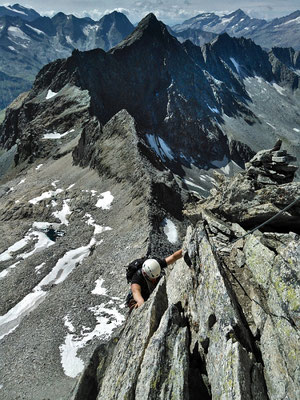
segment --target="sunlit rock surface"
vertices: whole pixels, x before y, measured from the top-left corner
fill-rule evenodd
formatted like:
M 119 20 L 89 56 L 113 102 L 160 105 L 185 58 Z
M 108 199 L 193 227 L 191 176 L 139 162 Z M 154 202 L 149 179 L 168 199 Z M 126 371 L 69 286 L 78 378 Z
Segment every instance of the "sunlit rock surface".
M 72 400 L 88 399 L 196 399 L 200 396 L 204 399 L 273 399 L 299 399 L 299 315 L 300 303 L 299 272 L 300 238 L 292 229 L 278 232 L 266 225 L 265 232 L 244 230 L 240 224 L 244 217 L 221 217 L 204 207 L 213 200 L 209 197 L 197 215 L 192 213 L 192 207 L 186 212 L 191 216 L 193 224 L 189 226 L 184 243 L 184 257 L 168 269 L 166 276 L 146 303 L 128 316 L 124 326 L 106 347 L 98 348 L 93 357 L 93 363 L 85 370 L 73 391 Z M 277 185 L 265 183 L 265 187 L 269 192 L 269 200 L 273 201 L 270 193 L 287 184 Z M 243 201 L 251 207 L 251 201 L 257 196 L 255 190 L 252 197 Z M 299 199 L 300 184 L 293 184 Z M 228 186 L 230 182 L 222 182 L 219 191 Z M 242 194 L 244 189 L 241 185 L 236 188 Z M 267 150 L 264 155 L 276 150 Z M 248 179 L 246 171 L 243 176 Z M 287 204 L 291 199 L 285 198 Z

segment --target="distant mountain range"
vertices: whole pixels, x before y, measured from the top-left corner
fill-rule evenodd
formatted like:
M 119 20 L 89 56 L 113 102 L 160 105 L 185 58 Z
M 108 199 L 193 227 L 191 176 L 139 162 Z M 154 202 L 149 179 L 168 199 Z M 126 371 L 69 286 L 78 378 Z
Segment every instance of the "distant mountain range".
M 198 30 L 217 34 L 228 33 L 230 36 L 250 38 L 257 44 L 267 49 L 274 47 L 292 47 L 296 50 L 300 50 L 300 11 L 298 10 L 287 16 L 267 21 L 263 19 L 251 18 L 240 9 L 224 16 L 219 16 L 213 13 L 203 13 L 185 21 L 181 24 L 173 26 L 172 29 L 177 35 L 184 35 L 196 44 L 193 37 Z M 191 33 L 190 37 L 186 34 L 187 30 Z
M 116 12 L 106 15 L 98 21 L 87 18 L 78 18 L 72 15 L 67 15 L 60 13 L 51 18 L 42 16 L 34 10 L 17 4 L 10 6 L 0 6 L 0 110 L 4 108 L 21 93 L 30 89 L 37 73 L 46 64 L 56 59 L 69 57 L 74 49 L 82 51 L 100 48 L 107 51 L 124 39 L 133 31 L 134 27 L 124 14 Z M 189 40 L 198 46 L 202 46 L 216 38 L 218 34 L 227 33 L 231 36 L 250 38 L 264 48 L 279 47 L 293 47 L 296 51 L 288 49 L 289 61 L 284 57 L 290 68 L 299 69 L 299 53 L 296 49 L 300 49 L 300 11 L 296 11 L 291 15 L 268 22 L 264 20 L 251 18 L 240 9 L 232 13 L 221 17 L 211 13 L 203 13 L 167 30 L 181 42 Z M 282 57 L 277 50 L 277 57 Z
M 33 10 L 17 5 L 6 7 L 0 7 L 0 73 L 0 109 L 5 107 L 21 93 L 27 90 L 31 87 L 37 73 L 44 65 L 56 59 L 68 57 L 74 49 L 85 50 L 96 48 L 109 49 L 118 43 L 133 31 L 133 26 L 124 14 L 116 12 L 106 15 L 99 21 L 94 21 L 89 18 L 76 18 L 76 16 L 59 13 L 52 18 L 41 16 Z

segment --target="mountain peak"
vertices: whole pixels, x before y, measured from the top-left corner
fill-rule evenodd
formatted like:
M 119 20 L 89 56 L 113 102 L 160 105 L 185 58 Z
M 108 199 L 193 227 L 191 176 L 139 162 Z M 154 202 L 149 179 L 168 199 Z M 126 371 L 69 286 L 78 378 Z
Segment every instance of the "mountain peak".
M 234 12 L 231 14 L 242 15 L 246 15 L 244 11 L 243 10 L 239 8 L 240 9 L 238 9 Z
M 157 20 L 156 16 L 152 13 L 150 13 L 142 19 L 138 25 L 138 28 L 141 29 L 147 29 L 150 27 L 161 27 L 161 23 Z
M 111 19 L 116 18 L 123 17 L 126 15 L 122 13 L 117 11 L 114 11 L 110 13 L 104 15 L 101 19 Z
M 222 18 L 233 18 L 231 17 L 239 18 L 243 18 L 247 17 L 249 18 L 247 14 L 245 14 L 245 12 L 239 8 L 235 11 L 229 14 L 223 16 Z
M 231 43 L 235 38 L 230 37 L 228 34 L 228 33 L 225 32 L 219 35 L 212 41 L 209 44 L 207 44 L 212 46 L 217 44 L 219 45 L 223 45 L 227 43 Z
M 0 16 L 9 16 L 18 17 L 24 20 L 28 21 L 32 21 L 40 17 L 40 14 L 35 11 L 35 10 L 31 8 L 27 8 L 17 3 L 13 5 L 0 6 Z
M 175 40 L 169 33 L 166 26 L 161 22 L 157 20 L 156 16 L 152 13 L 150 13 L 140 21 L 135 30 L 123 41 L 113 49 L 111 50 L 112 54 L 115 50 L 127 47 L 138 41 L 142 38 L 148 38 L 145 40 L 153 42 L 155 39 L 161 41 L 165 38 L 169 39 L 171 38 Z

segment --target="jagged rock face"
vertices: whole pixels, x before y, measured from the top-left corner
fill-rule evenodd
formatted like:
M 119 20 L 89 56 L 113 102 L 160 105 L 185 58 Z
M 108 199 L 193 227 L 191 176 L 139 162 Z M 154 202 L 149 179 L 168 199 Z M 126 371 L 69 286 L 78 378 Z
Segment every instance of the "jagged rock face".
M 213 197 L 199 204 L 199 209 L 205 208 L 211 210 L 219 216 L 237 222 L 247 228 L 252 228 L 256 225 L 265 221 L 273 216 L 286 207 L 300 196 L 299 187 L 299 183 L 292 182 L 295 173 L 298 167 L 290 164 L 290 161 L 295 161 L 295 158 L 290 156 L 284 151 L 272 150 L 260 151 L 250 162 L 246 164 L 246 171 L 237 175 L 231 180 L 226 180 L 224 176 L 218 175 L 219 185 L 212 190 Z M 274 221 L 269 223 L 266 229 L 283 230 L 291 229 L 299 233 L 300 213 L 299 207 L 296 203 L 295 206 L 287 210 Z M 194 211 L 197 214 L 196 208 Z
M 285 398 L 296 400 L 299 396 L 299 377 L 298 370 L 299 348 L 299 280 L 296 272 L 299 266 L 300 239 L 296 233 L 248 233 L 238 224 L 229 219 L 223 221 L 204 208 L 202 212 L 188 229 L 184 244 L 184 258 L 168 269 L 166 277 L 144 305 L 131 313 L 124 326 L 106 347 L 102 346 L 96 350 L 89 366 L 78 381 L 71 398 L 75 400 L 88 399 L 136 399 L 142 397 L 146 399 L 195 399 L 200 397 L 204 399 L 270 399 L 275 400 Z
M 295 66 L 298 65 L 298 57 L 295 53 L 293 49 L 282 49 L 282 51 L 278 51 L 277 49 L 273 49 L 269 54 L 269 58 L 272 65 L 272 70 L 277 80 L 284 81 L 287 85 L 293 89 L 297 88 L 299 85 L 299 76 L 294 74 L 298 72 L 298 67 Z
M 300 68 L 300 52 L 296 51 L 292 48 L 288 48 L 274 47 L 270 53 L 284 64 L 290 68 L 297 70 L 299 70 Z
M 47 99 L 43 94 L 33 97 L 29 95 L 21 96 L 11 105 L 9 117 L 2 132 L 1 143 L 5 142 L 8 148 L 17 143 L 18 149 L 15 161 L 19 163 L 29 158 L 29 161 L 51 154 L 53 151 L 53 141 L 45 141 L 45 135 L 55 132 L 58 127 L 58 131 L 62 134 L 76 128 L 80 130 L 82 125 L 89 120 L 89 115 L 88 111 L 90 100 L 89 94 L 85 91 L 80 91 L 77 87 L 70 85 L 66 85 L 59 95 L 55 95 Z M 17 133 L 15 128 L 17 125 L 23 134 L 15 136 Z M 34 122 L 28 123 L 29 118 Z

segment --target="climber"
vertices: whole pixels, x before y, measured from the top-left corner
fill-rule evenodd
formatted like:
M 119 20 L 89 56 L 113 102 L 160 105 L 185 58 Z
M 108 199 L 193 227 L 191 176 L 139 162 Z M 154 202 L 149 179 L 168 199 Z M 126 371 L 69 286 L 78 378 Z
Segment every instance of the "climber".
M 133 308 L 137 308 L 143 305 L 157 285 L 161 277 L 161 271 L 169 265 L 172 264 L 182 257 L 182 248 L 171 255 L 164 259 L 153 258 L 151 259 L 147 259 L 143 262 L 142 267 L 138 269 L 133 275 L 131 279 L 131 289 L 127 297 L 126 302 L 131 311 Z

